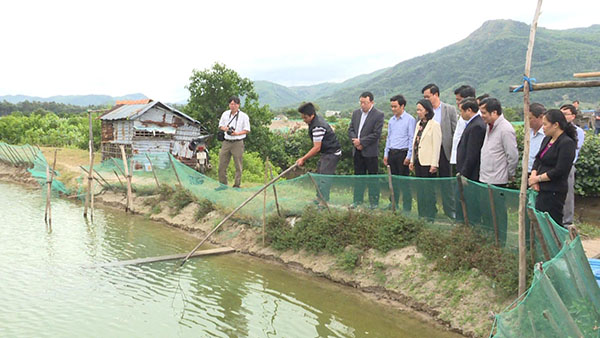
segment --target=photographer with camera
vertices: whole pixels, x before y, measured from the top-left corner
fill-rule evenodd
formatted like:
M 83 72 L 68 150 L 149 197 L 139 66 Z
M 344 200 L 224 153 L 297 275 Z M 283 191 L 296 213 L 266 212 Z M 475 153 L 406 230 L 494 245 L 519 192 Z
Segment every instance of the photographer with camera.
M 221 116 L 219 123 L 219 127 L 220 131 L 224 132 L 224 137 L 222 146 L 219 155 L 219 182 L 227 186 L 227 168 L 233 155 L 235 170 L 235 181 L 233 187 L 240 188 L 243 166 L 244 139 L 250 131 L 250 125 L 249 118 L 247 114 L 239 110 L 240 104 L 240 98 L 232 95 L 229 99 L 229 106 L 230 110 L 225 111 Z

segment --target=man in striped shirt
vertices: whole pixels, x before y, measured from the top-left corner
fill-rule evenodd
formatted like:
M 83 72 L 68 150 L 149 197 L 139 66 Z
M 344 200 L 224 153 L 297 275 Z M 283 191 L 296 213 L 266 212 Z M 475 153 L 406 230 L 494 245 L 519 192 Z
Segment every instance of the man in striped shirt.
M 321 156 L 317 166 L 317 173 L 324 175 L 334 175 L 337 165 L 341 156 L 341 147 L 334 132 L 328 123 L 320 116 L 316 114 L 316 110 L 313 103 L 309 102 L 301 105 L 298 109 L 302 116 L 303 121 L 308 124 L 308 135 L 311 139 L 313 143 L 313 147 L 303 156 L 296 161 L 299 166 L 303 166 L 308 159 L 320 153 Z M 329 201 L 331 182 L 329 178 L 321 176 L 318 184 L 320 192 L 324 201 Z M 317 198 L 322 198 L 317 191 Z

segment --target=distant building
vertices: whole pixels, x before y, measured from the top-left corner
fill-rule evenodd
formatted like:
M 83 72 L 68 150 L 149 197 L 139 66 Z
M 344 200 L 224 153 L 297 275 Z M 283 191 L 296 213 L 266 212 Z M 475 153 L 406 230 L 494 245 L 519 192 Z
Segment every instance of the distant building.
M 342 112 L 338 111 L 333 111 L 329 110 L 325 112 L 325 117 L 330 117 L 334 116 L 336 117 L 340 117 L 340 113 Z
M 128 157 L 139 154 L 152 153 L 162 153 L 169 152 L 184 161 L 193 157 L 192 151 L 188 149 L 189 141 L 201 135 L 201 126 L 200 122 L 177 110 L 161 102 L 145 99 L 132 101 L 117 101 L 115 106 L 106 113 L 100 116 L 102 128 L 101 151 L 103 160 L 110 158 L 122 158 L 120 145 L 124 145 Z M 139 162 L 139 168 L 134 169 L 141 169 L 143 164 Z

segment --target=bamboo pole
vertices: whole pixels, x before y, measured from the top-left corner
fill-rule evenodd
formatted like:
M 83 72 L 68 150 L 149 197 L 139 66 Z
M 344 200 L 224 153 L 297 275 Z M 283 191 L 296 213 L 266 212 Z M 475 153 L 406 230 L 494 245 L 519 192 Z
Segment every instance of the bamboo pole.
M 118 162 L 116 162 L 115 158 L 111 158 L 111 159 L 114 163 L 115 165 L 119 170 L 119 171 L 124 178 L 126 179 L 127 175 L 124 172 L 120 167 L 119 165 L 118 167 Z
M 89 178 L 89 171 L 82 166 L 79 166 L 84 172 Z M 98 180 L 99 179 L 94 176 L 93 179 L 99 183 L 103 188 L 105 188 L 104 184 Z
M 155 172 L 153 164 L 150 158 L 147 153 L 145 155 L 148 160 L 150 164 L 151 170 L 154 177 L 155 183 L 156 181 L 157 188 L 160 188 L 160 185 Z
M 573 88 L 596 87 L 600 87 L 600 81 L 596 80 L 592 81 L 560 81 L 556 82 L 540 83 L 532 84 L 533 91 L 567 88 Z M 509 87 L 510 92 L 514 92 L 519 86 L 514 85 Z M 524 87 L 515 91 L 518 92 L 524 91 Z
M 113 171 L 119 182 L 121 186 L 121 187 L 125 187 L 124 186 L 121 180 L 120 179 L 119 175 L 117 174 L 116 170 L 113 170 Z
M 49 214 L 51 218 L 51 213 L 49 213 L 50 208 L 51 208 L 50 204 L 51 192 L 51 186 L 50 171 L 49 164 L 47 164 L 46 167 L 46 178 L 47 190 L 46 199 L 45 214 L 44 218 L 46 226 L 47 225 L 49 225 L 49 221 L 48 223 L 49 217 L 48 218 Z
M 535 230 L 535 235 L 537 236 L 538 240 L 539 241 L 542 248 L 542 251 L 546 260 L 547 261 L 551 259 L 551 256 L 547 246 L 547 244 L 544 237 L 539 224 L 536 219 L 532 219 L 529 221 L 531 221 Z
M 519 296 L 527 291 L 526 284 L 527 267 L 526 260 L 525 218 L 528 181 L 527 183 L 528 175 L 527 170 L 522 170 L 520 192 L 519 196 L 518 227 L 519 259 Z M 522 163 L 522 168 L 528 168 L 528 163 L 530 142 L 529 111 L 529 83 L 524 81 L 523 91 L 524 95 L 524 151 Z M 537 6 L 531 26 L 524 73 L 526 77 L 530 77 L 530 73 L 533 49 L 534 45 L 537 26 L 541 10 L 542 0 L 538 0 Z
M 19 155 L 11 146 L 7 146 L 8 151 L 11 152 L 16 160 L 18 162 L 16 162 L 18 166 L 22 165 L 25 163 L 24 161 Z
M 561 248 L 562 250 L 562 243 L 558 237 L 555 229 L 553 224 L 552 223 L 548 214 L 546 214 L 546 220 L 551 233 L 560 251 Z
M 265 189 L 263 193 L 263 215 L 262 236 L 262 242 L 264 248 L 265 246 L 265 238 L 266 218 L 266 207 L 267 193 L 267 189 Z M 268 182 L 268 167 L 267 169 L 268 161 L 268 156 L 265 163 L 265 174 L 264 176 L 265 186 Z
M 463 178 L 461 174 L 457 174 L 457 181 L 460 200 L 463 214 L 464 221 L 466 226 L 469 226 L 469 222 L 467 210 L 466 199 L 465 201 L 463 182 Z
M 574 73 L 573 76 L 577 78 L 597 77 L 600 77 L 600 72 L 586 72 L 584 73 Z
M 173 161 L 170 154 L 169 155 L 169 159 L 170 163 L 175 175 L 177 180 L 180 187 L 182 187 L 182 185 L 180 179 L 178 175 Z
M 130 211 L 131 206 L 131 198 L 132 193 L 131 182 L 131 176 L 128 169 L 127 160 L 124 145 L 120 145 L 120 148 L 122 156 L 124 168 L 125 176 L 127 180 L 127 198 L 126 207 L 125 211 L 127 212 Z
M 183 260 L 180 266 L 183 266 L 186 262 L 202 244 L 224 224 L 227 220 L 259 194 L 286 174 L 297 167 L 297 164 L 294 164 L 277 176 L 247 199 L 240 205 L 229 214 L 216 226 L 213 229 L 204 239 L 197 244 L 195 248 L 194 247 Z
M 569 233 L 571 241 L 572 240 L 574 240 L 578 235 L 578 230 L 575 225 L 569 225 L 568 228 Z
M 530 218 L 530 234 L 529 239 L 531 262 L 534 263 L 535 263 L 535 237 L 533 222 Z
M 388 181 L 388 182 L 390 193 L 392 212 L 395 213 L 396 211 L 396 207 L 395 209 L 396 202 L 395 198 L 396 198 L 394 191 L 393 186 L 392 176 L 391 169 L 390 165 L 387 165 Z
M 7 158 L 7 162 L 11 162 L 9 163 L 13 165 L 13 166 L 17 166 L 15 161 L 14 160 L 12 156 L 9 152 L 4 149 L 4 144 L 0 144 L 0 149 L 2 149 L 2 152 L 6 155 L 5 157 Z
M 278 201 L 277 191 L 275 185 L 272 185 L 274 196 L 276 206 L 278 215 L 281 217 L 282 215 Z M 267 159 L 268 166 L 269 166 L 270 177 L 272 180 L 273 176 L 273 172 L 271 164 L 269 160 Z
M 494 225 L 495 239 L 495 243 L 498 248 L 499 246 L 499 233 L 498 224 L 497 220 L 496 213 L 495 203 L 493 195 L 493 191 L 490 184 L 487 184 L 488 189 L 489 199 L 492 217 L 493 227 Z
M 316 182 L 312 176 L 311 173 L 308 173 L 308 175 L 314 185 L 316 189 L 320 200 L 326 207 L 329 213 L 331 213 L 331 211 L 320 190 Z
M 93 194 L 92 187 L 93 189 L 93 164 L 94 160 L 93 141 L 92 116 L 91 111 L 88 111 L 89 131 L 89 138 L 88 142 L 89 150 L 89 161 L 88 184 L 87 183 L 88 190 L 85 198 L 84 217 L 87 217 L 88 209 L 90 205 L 90 201 L 93 197 L 90 196 Z M 93 221 L 93 206 L 90 215 L 90 216 Z
M 104 179 L 96 169 L 94 169 L 95 174 L 109 187 L 107 188 L 112 188 L 112 186 L 108 181 Z M 100 183 L 97 179 L 95 179 L 99 182 L 97 183 Z

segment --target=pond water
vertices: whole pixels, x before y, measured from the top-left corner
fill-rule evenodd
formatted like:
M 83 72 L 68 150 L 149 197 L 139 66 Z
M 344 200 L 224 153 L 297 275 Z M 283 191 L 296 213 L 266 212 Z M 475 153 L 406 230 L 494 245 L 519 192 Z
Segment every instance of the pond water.
M 53 199 L 53 230 L 48 232 L 43 220 L 45 201 L 40 191 L 0 183 L 0 320 L 0 337 L 41 337 L 74 336 L 99 337 L 378 337 L 453 337 L 458 336 L 413 318 L 410 314 L 383 306 L 362 296 L 355 290 L 337 285 L 326 280 L 287 270 L 283 267 L 238 254 L 191 259 L 183 268 L 177 269 L 180 262 L 164 262 L 133 266 L 101 268 L 95 266 L 106 262 L 188 252 L 199 240 L 182 231 L 135 216 L 108 209 L 96 209 L 93 223 L 83 220 L 81 205 L 65 200 Z

